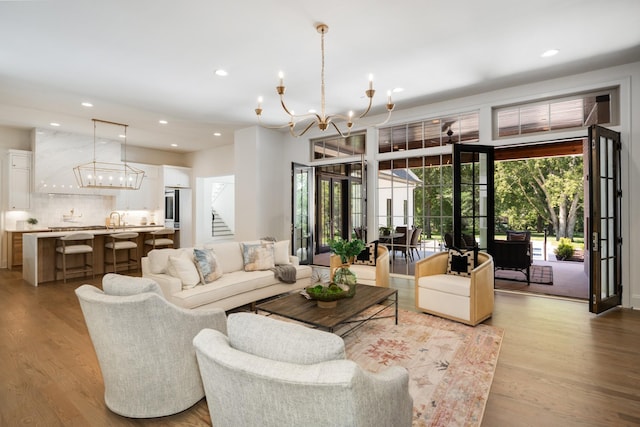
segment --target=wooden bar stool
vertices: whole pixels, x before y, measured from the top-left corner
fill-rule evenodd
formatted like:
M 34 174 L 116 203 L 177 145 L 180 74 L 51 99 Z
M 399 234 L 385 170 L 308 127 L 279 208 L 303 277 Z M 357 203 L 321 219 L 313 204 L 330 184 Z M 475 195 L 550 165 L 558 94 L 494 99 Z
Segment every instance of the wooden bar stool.
M 113 272 L 116 273 L 118 266 L 127 270 L 134 268 L 139 270 L 139 266 L 138 245 L 136 240 L 139 234 L 136 232 L 121 232 L 108 235 L 105 245 L 106 250 L 104 255 L 105 273 L 107 272 L 107 265 L 113 265 Z M 126 250 L 127 256 L 126 260 L 118 262 L 117 252 Z M 111 253 L 111 261 L 108 260 L 108 254 Z
M 149 237 L 151 237 L 145 240 L 145 253 L 148 253 L 148 251 L 158 248 L 174 248 L 174 243 L 173 236 L 176 230 L 172 229 L 162 229 L 148 233 Z
M 58 271 L 62 271 L 64 284 L 66 281 L 68 274 L 83 273 L 91 273 L 93 278 L 95 277 L 94 272 L 94 265 L 95 263 L 93 247 L 94 235 L 86 232 L 80 232 L 61 237 L 57 240 L 60 244 L 56 247 L 56 252 L 60 255 L 62 267 L 59 267 L 57 262 L 58 256 L 56 256 L 55 268 L 56 276 Z M 79 254 L 83 254 L 83 262 L 81 266 L 67 267 L 67 257 Z M 90 254 L 91 263 L 87 262 Z

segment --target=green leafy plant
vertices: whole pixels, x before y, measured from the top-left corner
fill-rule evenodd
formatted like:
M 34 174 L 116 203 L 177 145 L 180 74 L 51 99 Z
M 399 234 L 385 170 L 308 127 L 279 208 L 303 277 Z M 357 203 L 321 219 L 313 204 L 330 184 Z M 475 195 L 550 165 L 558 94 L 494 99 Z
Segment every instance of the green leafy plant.
M 26 220 L 28 224 L 35 225 L 39 222 L 38 221 L 36 218 L 29 218 Z
M 565 260 L 571 258 L 574 254 L 574 248 L 572 243 L 569 238 L 561 238 L 558 245 L 554 251 L 555 255 L 560 260 Z
M 348 263 L 351 259 L 359 254 L 366 246 L 365 242 L 360 239 L 345 240 L 340 238 L 329 240 L 329 246 L 332 252 L 337 255 L 340 256 L 342 263 Z

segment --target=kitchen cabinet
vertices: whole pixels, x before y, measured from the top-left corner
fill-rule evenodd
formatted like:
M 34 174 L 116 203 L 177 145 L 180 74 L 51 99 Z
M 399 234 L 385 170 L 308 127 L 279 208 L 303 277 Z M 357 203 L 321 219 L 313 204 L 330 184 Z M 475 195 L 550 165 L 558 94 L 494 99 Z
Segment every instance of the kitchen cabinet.
M 160 178 L 161 168 L 160 166 L 132 163 L 127 163 L 131 166 L 143 170 L 145 175 L 139 190 L 120 190 L 116 198 L 116 210 L 158 210 L 162 208 L 161 204 L 163 192 L 163 184 Z
M 186 188 L 190 188 L 190 184 L 191 168 L 173 166 L 169 166 L 165 165 L 163 168 L 163 179 L 165 187 Z
M 8 210 L 29 210 L 31 207 L 30 200 L 32 176 L 31 171 L 32 154 L 28 151 L 18 150 L 8 150 L 7 163 L 8 176 L 7 178 Z

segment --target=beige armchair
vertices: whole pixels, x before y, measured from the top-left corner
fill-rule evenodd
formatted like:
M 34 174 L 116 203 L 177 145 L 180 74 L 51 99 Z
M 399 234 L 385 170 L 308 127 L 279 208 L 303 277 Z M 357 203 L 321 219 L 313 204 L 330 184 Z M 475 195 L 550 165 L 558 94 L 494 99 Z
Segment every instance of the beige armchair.
M 377 250 L 376 266 L 357 264 L 353 264 L 349 267 L 357 277 L 357 282 L 361 284 L 365 284 L 373 286 L 389 287 L 389 252 L 386 246 L 378 243 Z M 340 256 L 333 254 L 330 257 L 330 278 L 332 281 L 335 269 L 343 265 Z
M 355 362 L 345 359 L 344 342 L 337 335 L 251 313 L 233 313 L 228 317 L 228 337 L 218 331 L 204 329 L 193 340 L 204 385 L 212 424 L 217 427 L 232 426 L 256 427 L 341 426 L 412 426 L 413 403 L 408 387 L 409 376 L 405 368 L 394 366 L 376 374 L 365 371 Z
M 80 286 L 76 292 L 98 360 L 104 381 L 104 399 L 107 407 L 114 412 L 127 417 L 138 418 L 160 417 L 180 412 L 192 406 L 205 396 L 192 342 L 197 333 L 204 328 L 214 328 L 226 334 L 226 314 L 220 308 L 206 311 L 196 311 L 179 308 L 165 300 L 157 283 L 149 279 L 108 274 L 103 277 L 103 290 L 88 284 Z
M 445 251 L 430 256 L 416 263 L 415 270 L 415 302 L 418 309 L 427 313 L 457 321 L 474 326 L 490 317 L 493 311 L 494 303 L 494 275 L 493 258 L 488 253 L 478 252 L 478 264 L 472 271 L 469 277 L 451 274 L 446 274 L 447 270 L 449 253 Z

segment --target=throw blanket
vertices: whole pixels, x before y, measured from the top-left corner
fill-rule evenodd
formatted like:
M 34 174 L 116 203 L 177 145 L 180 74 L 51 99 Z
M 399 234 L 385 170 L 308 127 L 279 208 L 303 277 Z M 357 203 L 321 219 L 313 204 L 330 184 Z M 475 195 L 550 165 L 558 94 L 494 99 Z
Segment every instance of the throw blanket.
M 296 282 L 296 273 L 297 271 L 294 265 L 276 265 L 276 267 L 269 269 L 274 272 L 274 276 L 281 282 L 291 284 Z

